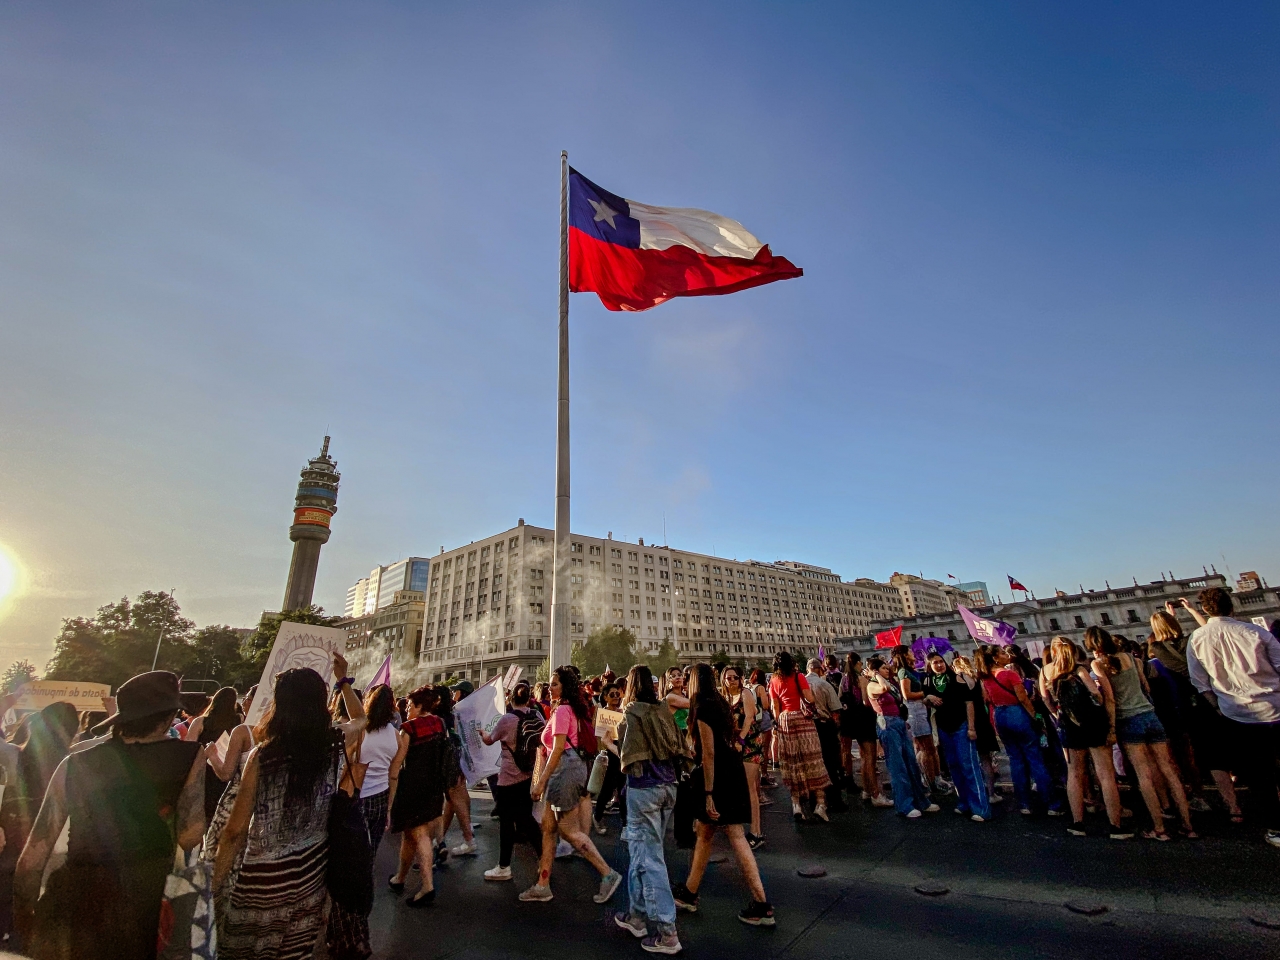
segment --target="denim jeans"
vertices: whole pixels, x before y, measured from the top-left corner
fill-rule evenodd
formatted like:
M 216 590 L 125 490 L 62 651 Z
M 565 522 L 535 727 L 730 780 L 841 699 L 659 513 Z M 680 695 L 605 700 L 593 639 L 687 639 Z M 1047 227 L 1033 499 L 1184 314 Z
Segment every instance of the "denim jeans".
M 1053 797 L 1051 781 L 1040 750 L 1039 737 L 1032 725 L 1031 718 L 1021 705 L 1006 705 L 995 707 L 996 727 L 1009 759 L 1011 779 L 1020 808 L 1025 809 L 1031 808 L 1030 784 L 1033 779 L 1041 800 L 1052 809 L 1061 809 L 1061 801 Z
M 877 734 L 884 751 L 886 763 L 891 779 L 894 805 L 898 813 L 905 815 L 910 813 L 913 808 L 923 811 L 932 803 L 924 788 L 914 750 L 913 739 L 903 718 L 877 715 Z
M 626 791 L 627 819 L 621 837 L 627 842 L 630 860 L 628 875 L 629 910 L 632 917 L 644 919 L 654 925 L 659 936 L 675 932 L 676 910 L 664 857 L 664 838 L 675 807 L 677 786 L 670 784 L 651 787 L 628 786 Z
M 991 812 L 985 777 L 980 765 L 975 743 L 968 738 L 968 724 L 966 720 L 957 731 L 949 733 L 939 728 L 938 736 L 959 797 L 959 808 L 985 819 L 991 819 Z

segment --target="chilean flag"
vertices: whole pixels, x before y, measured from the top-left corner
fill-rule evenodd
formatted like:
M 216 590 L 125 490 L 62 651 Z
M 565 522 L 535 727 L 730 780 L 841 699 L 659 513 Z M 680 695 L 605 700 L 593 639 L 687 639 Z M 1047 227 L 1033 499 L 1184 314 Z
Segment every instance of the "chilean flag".
M 704 210 L 653 206 L 624 199 L 606 191 L 570 168 L 569 213 L 569 288 L 575 292 L 596 292 L 606 309 L 617 311 L 644 311 L 674 297 L 728 294 L 766 283 L 803 276 L 803 271 L 784 258 L 776 257 L 738 222 Z
M 1026 587 L 1017 580 L 1008 574 L 1007 578 L 1009 582 L 1010 589 L 1016 591 L 1021 591 L 1025 593 L 1029 592 Z

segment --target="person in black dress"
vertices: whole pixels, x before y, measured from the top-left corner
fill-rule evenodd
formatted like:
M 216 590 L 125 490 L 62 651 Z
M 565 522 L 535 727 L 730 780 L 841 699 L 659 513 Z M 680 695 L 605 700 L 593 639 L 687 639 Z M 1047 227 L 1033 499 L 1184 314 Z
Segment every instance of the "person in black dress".
M 452 778 L 451 752 L 444 722 L 435 712 L 439 699 L 439 692 L 425 685 L 409 694 L 409 718 L 403 723 L 399 732 L 399 749 L 390 766 L 389 776 L 393 792 L 390 808 L 390 831 L 402 833 L 398 870 L 389 880 L 389 887 L 396 893 L 402 892 L 413 861 L 417 859 L 422 885 L 417 895 L 405 902 L 412 907 L 429 906 L 434 900 L 435 892 L 433 880 L 434 850 L 432 840 L 434 827 L 443 815 L 446 789 Z
M 735 745 L 737 735 L 729 704 L 718 691 L 714 672 L 707 663 L 693 665 L 688 688 L 690 706 L 688 729 L 694 749 L 694 760 L 702 765 L 693 774 L 695 785 L 700 777 L 706 800 L 697 815 L 697 839 L 687 880 L 673 891 L 677 905 L 686 911 L 697 912 L 699 888 L 710 858 L 712 841 L 717 828 L 725 829 L 734 855 L 751 891 L 752 900 L 738 916 L 741 921 L 750 925 L 774 926 L 774 908 L 768 903 L 755 859 L 744 832 L 744 824 L 751 823 L 750 796 L 742 758 Z

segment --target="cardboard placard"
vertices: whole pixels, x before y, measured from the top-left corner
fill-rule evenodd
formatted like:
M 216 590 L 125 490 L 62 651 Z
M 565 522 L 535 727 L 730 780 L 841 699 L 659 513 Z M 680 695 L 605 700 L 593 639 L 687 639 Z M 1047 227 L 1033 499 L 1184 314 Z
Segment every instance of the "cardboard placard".
M 619 725 L 624 718 L 624 713 L 601 708 L 596 711 L 595 726 L 595 732 L 598 737 L 608 734 L 611 738 L 616 739 Z
M 256 726 L 273 700 L 275 677 L 286 669 L 309 668 L 315 670 L 328 685 L 333 682 L 333 653 L 345 649 L 346 631 L 337 628 L 286 621 L 281 624 L 274 644 L 264 667 L 250 712 L 245 721 L 250 727 Z
M 18 690 L 18 698 L 12 708 L 19 711 L 37 711 L 53 703 L 60 702 L 70 703 L 79 711 L 101 711 L 105 709 L 104 700 L 109 700 L 111 696 L 110 684 L 81 681 L 41 680 L 27 682 Z

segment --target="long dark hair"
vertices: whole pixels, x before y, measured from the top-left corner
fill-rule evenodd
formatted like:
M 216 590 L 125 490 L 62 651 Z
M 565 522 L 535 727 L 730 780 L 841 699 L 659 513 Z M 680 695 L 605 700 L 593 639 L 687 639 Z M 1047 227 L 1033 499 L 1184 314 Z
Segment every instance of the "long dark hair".
M 796 671 L 796 664 L 794 659 L 790 652 L 783 650 L 775 654 L 773 661 L 773 672 L 785 678 L 792 676 Z
M 1099 659 L 1104 661 L 1113 672 L 1119 672 L 1123 665 L 1118 655 L 1121 651 L 1120 645 L 1108 631 L 1098 625 L 1091 625 L 1085 631 L 1083 639 L 1085 648 Z
M 589 709 L 583 694 L 577 673 L 569 666 L 561 666 L 556 668 L 555 673 L 561 688 L 560 703 L 569 705 L 580 722 L 585 722 L 589 720 Z
M 375 732 L 390 724 L 395 706 L 394 696 L 390 687 L 384 684 L 379 684 L 368 691 L 365 697 L 364 706 L 367 718 L 367 732 Z
M 238 693 L 235 688 L 227 686 L 219 689 L 214 695 L 202 715 L 203 719 L 201 738 L 206 742 L 215 742 L 225 733 L 235 728 L 241 722 L 237 707 Z
M 699 739 L 697 723 L 700 719 L 713 729 L 725 734 L 733 728 L 731 706 L 720 692 L 717 686 L 713 669 L 707 663 L 698 663 L 693 665 L 689 681 L 690 712 L 688 718 L 688 727 L 696 743 Z
M 340 735 L 332 727 L 326 701 L 327 686 L 316 671 L 309 668 L 293 668 L 276 676 L 273 701 L 259 727 L 262 735 L 260 754 L 263 764 L 287 767 L 286 809 L 290 803 L 313 804 L 318 782 L 327 769 L 336 764 L 336 754 L 340 749 Z
M 78 729 L 79 717 L 71 703 L 56 702 L 46 706 L 37 714 L 31 716 L 28 722 L 28 737 L 23 745 L 19 765 L 25 795 L 38 803 L 43 799 L 49 782 L 58 765 L 68 754 L 71 741 Z
M 636 664 L 631 667 L 627 675 L 623 701 L 624 705 L 634 702 L 656 704 L 658 700 L 651 670 L 647 664 Z
M 442 685 L 436 685 L 433 689 L 438 701 L 431 707 L 431 711 L 441 718 L 447 728 L 452 728 L 453 722 L 452 709 L 453 705 L 452 692 L 448 686 Z M 422 705 L 418 700 L 413 701 L 422 709 Z M 414 699 L 411 693 L 410 700 Z
M 845 668 L 841 686 L 843 690 L 848 691 L 859 689 L 858 673 L 859 675 L 858 665 L 862 663 L 860 655 L 852 651 L 847 654 L 845 661 Z

